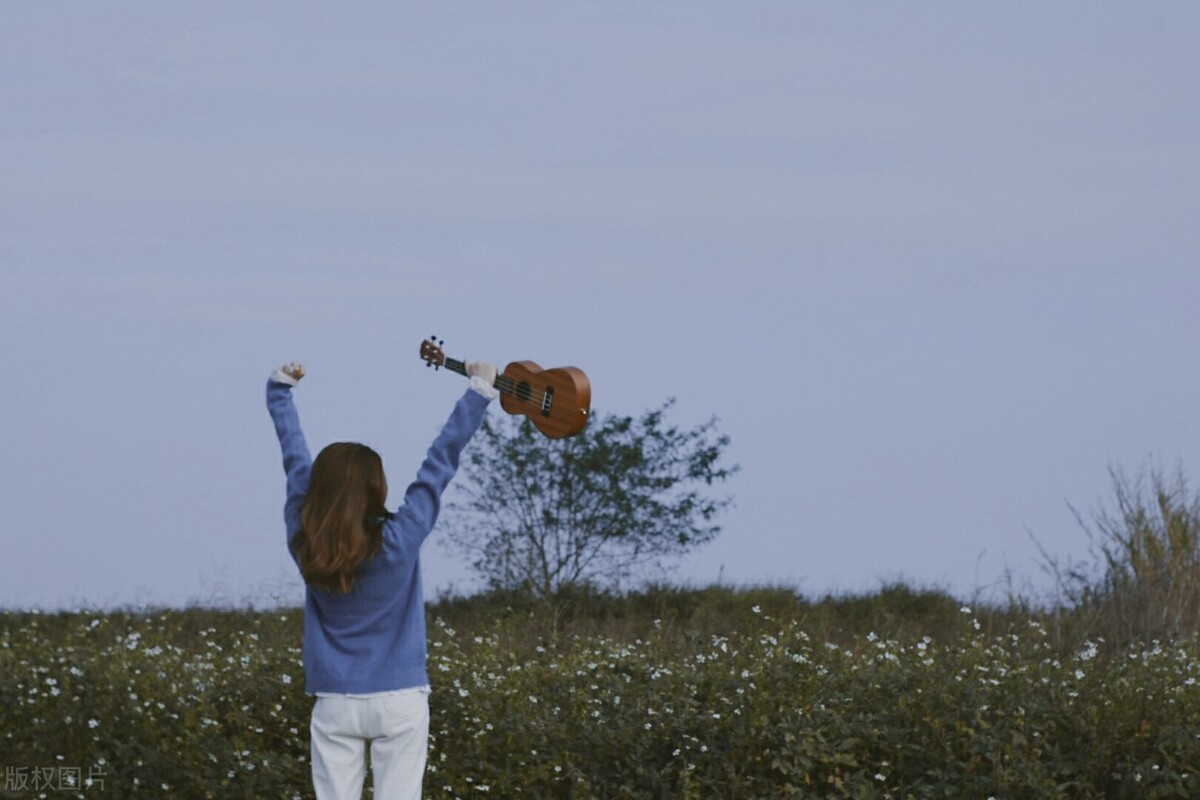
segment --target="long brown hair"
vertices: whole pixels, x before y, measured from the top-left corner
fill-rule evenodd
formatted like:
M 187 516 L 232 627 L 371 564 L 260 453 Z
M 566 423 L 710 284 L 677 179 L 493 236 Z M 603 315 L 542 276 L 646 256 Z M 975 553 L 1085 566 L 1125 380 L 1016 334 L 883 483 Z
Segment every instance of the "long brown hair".
M 334 443 L 324 448 L 313 462 L 307 496 L 301 514 L 301 526 L 293 541 L 306 584 L 337 593 L 352 592 L 359 567 L 379 551 L 382 541 L 382 525 L 388 514 L 386 507 L 387 485 L 380 457 L 373 449 L 359 443 Z

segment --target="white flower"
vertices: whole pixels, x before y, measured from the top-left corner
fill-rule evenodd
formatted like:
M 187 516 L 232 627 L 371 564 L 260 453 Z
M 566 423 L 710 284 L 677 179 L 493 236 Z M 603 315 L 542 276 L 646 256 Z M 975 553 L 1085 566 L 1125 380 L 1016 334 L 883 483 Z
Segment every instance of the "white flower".
M 281 680 L 285 685 L 292 684 L 292 676 L 286 673 L 281 675 Z
M 89 719 L 87 724 L 89 728 L 93 729 L 99 726 L 99 721 L 95 719 Z
M 885 781 L 886 777 L 881 773 L 877 773 L 874 775 L 874 779 L 878 781 Z

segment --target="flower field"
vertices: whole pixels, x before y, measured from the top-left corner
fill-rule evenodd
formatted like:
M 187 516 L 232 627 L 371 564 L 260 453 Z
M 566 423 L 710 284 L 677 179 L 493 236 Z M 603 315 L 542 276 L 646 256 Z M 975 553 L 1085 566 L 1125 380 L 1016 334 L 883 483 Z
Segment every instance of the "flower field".
M 813 624 L 813 609 L 755 602 L 748 595 L 740 607 L 717 619 L 661 618 L 622 628 L 571 632 L 503 607 L 465 622 L 431 611 L 429 665 L 434 688 L 427 798 L 645 798 L 1139 798 L 1200 797 L 1200 648 L 1195 640 L 1111 646 L 1104 643 L 1056 644 L 1044 619 L 1008 615 L 1001 623 L 957 604 L 935 629 L 859 630 L 835 636 Z M 141 613 L 0 613 L 0 769 L 5 773 L 0 797 L 309 798 L 307 725 L 311 702 L 302 689 L 301 612 L 188 610 Z

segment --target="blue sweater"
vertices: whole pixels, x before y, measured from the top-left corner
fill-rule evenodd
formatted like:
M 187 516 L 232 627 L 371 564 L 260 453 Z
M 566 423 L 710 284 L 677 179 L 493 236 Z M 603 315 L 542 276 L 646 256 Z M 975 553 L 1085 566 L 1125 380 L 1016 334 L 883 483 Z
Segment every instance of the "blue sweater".
M 376 555 L 362 566 L 351 594 L 338 594 L 307 586 L 303 656 L 307 693 L 365 694 L 428 685 L 426 632 L 419 550 L 437 520 L 441 495 L 457 470 L 461 451 L 482 422 L 489 400 L 474 390 L 467 390 L 457 402 L 446 424 L 432 444 L 414 482 L 408 488 L 400 508 L 384 523 L 382 546 Z M 290 543 L 298 528 L 313 463 L 300 424 L 289 385 L 268 380 L 266 401 L 280 442 L 287 482 L 284 516 L 289 551 L 299 567 L 297 554 Z

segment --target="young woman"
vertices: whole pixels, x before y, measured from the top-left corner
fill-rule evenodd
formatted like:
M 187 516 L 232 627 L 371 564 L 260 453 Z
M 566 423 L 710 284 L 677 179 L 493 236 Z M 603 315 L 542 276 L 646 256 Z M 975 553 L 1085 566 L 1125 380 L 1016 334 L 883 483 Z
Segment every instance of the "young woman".
M 311 772 L 318 800 L 361 798 L 369 749 L 376 800 L 420 799 L 427 752 L 429 717 L 425 622 L 419 551 L 437 519 L 442 493 L 457 470 L 460 452 L 480 425 L 495 391 L 496 368 L 488 363 L 466 363 L 472 385 L 457 402 L 395 513 L 386 510 L 387 485 L 379 456 L 367 446 L 354 443 L 332 443 L 311 460 L 291 392 L 305 373 L 302 366 L 293 362 L 274 371 L 267 384 L 267 403 L 281 446 L 287 486 L 284 514 L 288 549 L 307 583 L 303 656 L 307 693 L 317 696 L 311 718 Z

